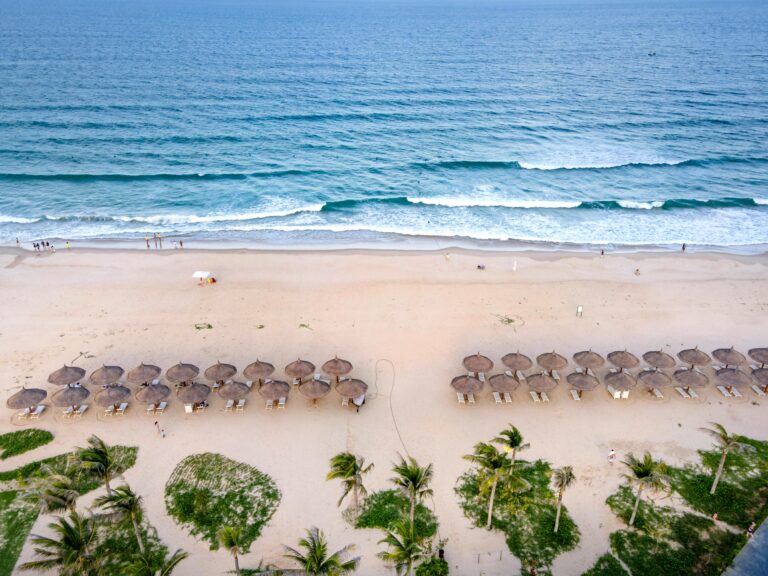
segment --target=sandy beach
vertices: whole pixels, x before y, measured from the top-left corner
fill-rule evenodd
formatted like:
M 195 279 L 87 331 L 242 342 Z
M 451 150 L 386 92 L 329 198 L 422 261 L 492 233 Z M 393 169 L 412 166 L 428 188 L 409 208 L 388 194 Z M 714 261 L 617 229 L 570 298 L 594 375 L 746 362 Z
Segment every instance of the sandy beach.
M 130 368 L 145 360 L 166 368 L 182 360 L 204 368 L 219 360 L 242 368 L 257 358 L 272 362 L 283 379 L 282 367 L 300 356 L 318 365 L 338 354 L 354 363 L 354 375 L 369 383 L 369 399 L 359 414 L 343 408 L 335 391 L 313 408 L 306 399 L 292 392 L 286 410 L 267 412 L 257 394 L 251 396 L 244 414 L 223 413 L 224 402 L 213 394 L 207 414 L 187 415 L 174 399 L 161 421 L 167 435 L 162 439 L 137 402 L 122 419 L 107 420 L 92 410 L 79 422 L 66 422 L 50 409 L 38 424 L 56 435 L 53 444 L 3 463 L 3 470 L 81 445 L 92 432 L 109 442 L 140 446 L 138 461 L 124 477 L 144 499 L 148 518 L 171 550 L 180 547 L 192 553 L 175 574 L 222 574 L 231 569 L 230 557 L 189 536 L 165 514 L 163 487 L 175 465 L 187 455 L 211 450 L 250 464 L 273 477 L 282 492 L 280 507 L 241 565 L 254 567 L 260 559 L 284 566 L 282 544 L 294 544 L 308 526 L 323 528 L 333 549 L 354 542 L 363 558 L 359 574 L 392 574 L 377 557 L 379 531 L 351 529 L 337 507 L 339 483 L 325 481 L 329 458 L 342 450 L 355 451 L 377 466 L 365 480 L 369 490 L 385 489 L 398 451 L 435 466 L 433 503 L 453 574 L 486 576 L 515 574 L 520 565 L 508 552 L 502 534 L 472 528 L 459 507 L 453 484 L 469 464 L 461 457 L 512 422 L 532 445 L 521 457 L 573 466 L 578 479 L 564 501 L 582 533 L 578 548 L 557 558 L 553 568 L 557 575 L 579 575 L 608 549 L 608 534 L 619 526 L 604 502 L 621 481 L 619 465 L 610 466 L 606 457 L 612 447 L 620 455 L 647 450 L 671 463 L 695 462 L 697 450 L 710 446 L 709 438 L 696 429 L 714 420 L 737 433 L 768 441 L 768 402 L 748 391 L 741 400 L 724 400 L 711 385 L 695 400 L 684 400 L 671 391 L 660 401 L 637 389 L 628 401 L 614 402 L 602 387 L 574 403 L 564 382 L 552 393 L 549 405 L 534 404 L 522 385 L 510 405 L 496 406 L 486 387 L 475 406 L 459 406 L 449 384 L 452 377 L 462 373 L 461 358 L 478 351 L 492 358 L 501 372 L 501 356 L 516 349 L 531 356 L 554 349 L 568 357 L 586 347 L 604 353 L 625 348 L 639 355 L 660 348 L 672 354 L 697 345 L 705 351 L 733 345 L 739 350 L 768 345 L 768 255 L 684 254 L 499 253 L 449 249 L 432 252 L 325 252 L 61 250 L 42 254 L 10 248 L 0 250 L 0 401 L 5 411 L 0 432 L 18 429 L 4 401 L 22 385 L 44 385 L 49 372 L 69 362 L 91 371 L 107 363 Z M 219 282 L 201 287 L 191 278 L 195 270 L 211 270 Z M 43 533 L 50 517 L 40 516 L 32 532 Z M 27 544 L 19 561 L 33 557 Z M 87 507 L 96 493 L 80 502 Z

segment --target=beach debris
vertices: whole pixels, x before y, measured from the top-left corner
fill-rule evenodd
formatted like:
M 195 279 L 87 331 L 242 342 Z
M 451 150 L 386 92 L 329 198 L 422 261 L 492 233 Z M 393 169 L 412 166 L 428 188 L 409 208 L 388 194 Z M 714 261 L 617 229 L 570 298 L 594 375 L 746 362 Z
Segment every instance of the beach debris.
M 196 323 L 194 326 L 196 330 L 212 329 L 214 327 L 209 323 Z
M 309 330 L 313 330 L 309 324 L 307 323 L 301 323 L 297 326 L 300 328 L 308 329 Z

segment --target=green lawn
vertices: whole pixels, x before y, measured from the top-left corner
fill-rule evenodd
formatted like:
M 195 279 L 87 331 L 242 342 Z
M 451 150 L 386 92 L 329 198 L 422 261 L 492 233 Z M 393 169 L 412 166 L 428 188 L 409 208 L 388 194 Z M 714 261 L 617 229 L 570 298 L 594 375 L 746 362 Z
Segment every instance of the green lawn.
M 0 435 L 0 461 L 34 449 L 49 443 L 54 439 L 53 434 L 47 431 L 39 429 L 25 429 Z
M 384 530 L 392 530 L 396 522 L 404 518 L 408 518 L 410 510 L 410 500 L 399 490 L 391 489 L 376 492 L 369 494 L 363 503 L 355 523 L 355 528 L 374 528 Z M 422 504 L 417 504 L 415 515 L 415 535 L 425 539 L 434 536 L 437 529 L 437 520 L 432 511 Z
M 10 576 L 18 559 L 27 536 L 38 516 L 38 508 L 35 504 L 27 502 L 17 497 L 18 493 L 14 491 L 0 492 L 0 576 Z

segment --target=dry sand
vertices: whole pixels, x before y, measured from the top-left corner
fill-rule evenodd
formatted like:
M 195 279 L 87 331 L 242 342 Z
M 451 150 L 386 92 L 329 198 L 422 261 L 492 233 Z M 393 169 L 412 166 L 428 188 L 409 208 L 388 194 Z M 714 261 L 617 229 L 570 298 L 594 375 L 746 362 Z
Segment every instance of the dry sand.
M 520 564 L 509 554 L 501 534 L 474 529 L 459 508 L 453 485 L 468 465 L 461 457 L 512 422 L 521 429 L 532 448 L 523 457 L 573 466 L 579 480 L 564 501 L 583 533 L 579 548 L 558 558 L 553 568 L 558 575 L 580 574 L 608 549 L 608 534 L 619 526 L 603 502 L 620 482 L 620 465 L 609 466 L 606 456 L 612 447 L 621 456 L 648 449 L 671 462 L 693 461 L 710 440 L 696 429 L 714 420 L 739 433 L 768 440 L 768 403 L 749 392 L 739 401 L 726 401 L 708 387 L 699 401 L 684 401 L 672 392 L 661 402 L 635 391 L 629 401 L 612 401 L 603 388 L 587 394 L 581 403 L 574 403 L 561 383 L 549 405 L 534 405 L 522 386 L 510 406 L 495 406 L 486 390 L 475 406 L 458 406 L 448 382 L 462 371 L 461 358 L 479 350 L 500 365 L 501 355 L 518 349 L 531 355 L 554 349 L 566 355 L 590 347 L 602 353 L 626 348 L 637 353 L 660 347 L 672 353 L 695 344 L 706 350 L 733 345 L 742 350 L 768 343 L 768 257 L 693 254 L 597 255 L 471 252 L 466 251 L 295 253 L 231 251 L 128 251 L 82 250 L 41 255 L 8 249 L 0 253 L 0 369 L 1 403 L 21 385 L 42 385 L 49 373 L 67 361 L 91 370 L 113 362 L 129 368 L 144 360 L 167 367 L 181 360 L 207 366 L 219 359 L 243 367 L 258 357 L 281 367 L 300 356 L 318 364 L 337 354 L 354 362 L 354 374 L 370 383 L 368 402 L 359 414 L 343 409 L 335 392 L 313 409 L 303 397 L 292 393 L 285 411 L 266 412 L 255 394 L 242 415 L 225 414 L 217 397 L 206 415 L 186 416 L 177 401 L 160 420 L 168 435 L 162 440 L 137 404 L 121 419 L 107 421 L 93 411 L 77 423 L 66 423 L 50 411 L 38 423 L 57 434 L 54 444 L 2 464 L 5 469 L 82 444 L 94 432 L 109 442 L 139 445 L 138 462 L 124 477 L 144 497 L 149 519 L 170 548 L 182 547 L 193 555 L 175 572 L 180 575 L 221 574 L 232 568 L 230 558 L 222 551 L 212 552 L 177 526 L 164 512 L 163 486 L 176 463 L 189 454 L 212 450 L 253 465 L 272 476 L 284 494 L 279 509 L 242 564 L 255 565 L 261 559 L 282 564 L 282 544 L 294 544 L 308 526 L 319 525 L 335 547 L 354 542 L 363 557 L 360 574 L 391 574 L 376 556 L 380 532 L 354 530 L 345 523 L 337 506 L 340 484 L 324 480 L 330 456 L 351 449 L 377 465 L 366 481 L 370 490 L 386 488 L 396 452 L 407 452 L 435 466 L 434 505 L 454 574 L 515 574 Z M 196 269 L 213 270 L 219 283 L 199 288 L 190 276 Z M 16 429 L 8 410 L 0 430 Z M 33 531 L 43 533 L 50 518 L 40 517 Z M 212 330 L 195 330 L 195 323 L 211 323 Z M 499 315 L 514 319 L 512 326 L 500 322 Z M 576 305 L 584 306 L 584 317 L 576 318 Z M 27 544 L 20 560 L 32 558 Z

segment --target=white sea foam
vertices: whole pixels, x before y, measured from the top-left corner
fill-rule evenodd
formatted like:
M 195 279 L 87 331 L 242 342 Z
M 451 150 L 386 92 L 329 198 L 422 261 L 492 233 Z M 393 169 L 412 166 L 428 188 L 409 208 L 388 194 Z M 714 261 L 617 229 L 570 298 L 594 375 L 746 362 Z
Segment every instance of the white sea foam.
M 154 216 L 115 216 L 115 220 L 123 222 L 143 222 L 158 225 L 205 224 L 205 223 L 246 221 L 290 216 L 304 212 L 320 212 L 325 204 L 315 204 L 296 208 L 276 211 L 202 215 L 171 214 Z
M 498 207 L 530 209 L 541 208 L 578 208 L 582 203 L 578 201 L 548 200 L 514 200 L 492 199 L 452 198 L 444 198 L 436 197 L 432 198 L 412 197 L 408 197 L 407 200 L 412 203 L 449 207 Z
M 628 209 L 648 209 L 648 210 L 662 207 L 665 203 L 662 201 L 657 201 L 647 202 L 627 200 L 618 200 L 617 203 L 622 207 Z
M 574 163 L 548 163 L 528 162 L 520 161 L 518 163 L 522 169 L 547 171 L 558 170 L 577 170 L 600 169 L 609 169 L 630 166 L 674 166 L 682 163 L 685 161 L 666 161 L 644 162 L 598 162 L 582 164 Z
M 768 199 L 760 198 L 755 198 L 753 199 L 756 205 L 768 205 Z
M 27 224 L 34 223 L 39 221 L 39 219 L 35 218 L 13 217 L 15 216 L 0 215 L 0 224 L 5 223 Z

